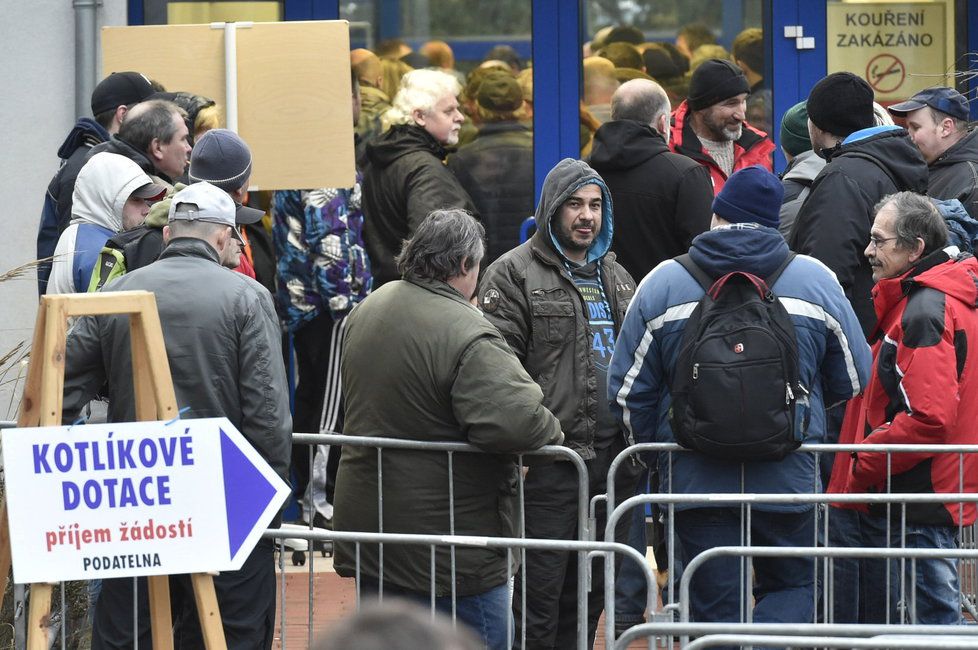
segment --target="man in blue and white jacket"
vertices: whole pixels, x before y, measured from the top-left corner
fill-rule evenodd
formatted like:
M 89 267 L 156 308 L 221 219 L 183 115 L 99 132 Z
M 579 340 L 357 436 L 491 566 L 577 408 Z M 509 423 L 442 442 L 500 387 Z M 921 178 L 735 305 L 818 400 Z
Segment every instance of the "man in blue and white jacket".
M 637 442 L 675 442 L 669 419 L 671 403 L 670 387 L 686 323 L 705 291 L 683 267 L 671 259 L 659 265 L 642 280 L 620 331 L 609 374 L 609 393 L 612 409 Z M 772 288 L 792 318 L 797 335 L 801 383 L 810 391 L 811 419 L 805 443 L 822 442 L 825 428 L 824 407 L 856 396 L 867 381 L 871 357 L 856 317 L 835 276 L 819 261 L 800 254 L 787 266 Z M 783 189 L 776 176 L 755 165 L 732 175 L 714 201 L 711 230 L 695 238 L 689 252 L 694 262 L 714 279 L 733 271 L 744 271 L 765 278 L 779 268 L 790 251 L 777 229 Z M 794 453 L 779 461 L 736 462 L 717 459 L 695 452 L 659 455 L 660 493 L 810 493 L 822 491 L 813 453 Z M 811 558 L 755 558 L 754 622 L 812 622 L 814 577 Z M 676 505 L 675 529 L 685 562 L 711 547 L 743 544 L 740 505 L 719 506 L 707 502 Z M 691 614 L 695 621 L 736 621 L 740 619 L 740 559 L 731 557 L 709 561 L 692 581 Z M 751 504 L 750 545 L 812 546 L 815 538 L 815 517 L 812 504 Z

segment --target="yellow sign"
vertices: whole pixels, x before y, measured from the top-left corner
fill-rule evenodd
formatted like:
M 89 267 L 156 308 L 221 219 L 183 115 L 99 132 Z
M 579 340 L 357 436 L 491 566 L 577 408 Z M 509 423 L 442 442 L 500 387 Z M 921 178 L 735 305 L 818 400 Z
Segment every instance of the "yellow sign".
M 946 85 L 953 77 L 944 77 L 952 65 L 948 51 L 949 44 L 946 6 L 943 2 L 873 3 L 832 2 L 827 4 L 827 72 L 850 71 L 866 79 L 874 89 L 877 101 L 891 101 L 904 99 L 925 88 L 937 85 Z

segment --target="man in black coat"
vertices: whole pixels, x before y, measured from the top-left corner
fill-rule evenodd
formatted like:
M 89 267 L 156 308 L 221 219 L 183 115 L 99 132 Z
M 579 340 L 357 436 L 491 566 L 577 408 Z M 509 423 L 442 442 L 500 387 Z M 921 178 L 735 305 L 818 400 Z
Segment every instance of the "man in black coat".
M 48 185 L 37 237 L 37 259 L 42 260 L 53 255 L 59 237 L 71 220 L 72 195 L 75 180 L 81 168 L 88 159 L 88 153 L 95 146 L 106 141 L 120 129 L 123 119 L 131 107 L 152 95 L 154 91 L 152 84 L 145 76 L 137 72 L 128 71 L 112 73 L 96 86 L 91 97 L 91 108 L 94 119 L 81 116 L 57 152 L 62 164 Z M 39 294 L 44 294 L 51 268 L 51 262 L 42 262 L 38 267 Z
M 849 72 L 838 72 L 827 76 L 814 86 L 807 101 L 809 132 L 814 151 L 829 162 L 812 182 L 811 191 L 800 210 L 787 240 L 791 250 L 815 257 L 835 273 L 867 336 L 875 329 L 876 318 L 870 293 L 874 283 L 869 262 L 863 253 L 868 243 L 877 204 L 884 196 L 905 190 L 926 193 L 928 176 L 926 164 L 904 128 L 893 126 L 874 126 L 873 90 L 865 80 Z
M 928 195 L 940 199 L 959 199 L 972 218 L 978 218 L 978 130 L 969 128 L 969 100 L 953 88 L 939 87 L 921 91 L 905 102 L 888 107 L 889 112 L 895 116 L 904 118 L 911 138 L 928 164 L 929 178 Z
M 636 79 L 624 83 L 612 96 L 612 120 L 601 126 L 596 133 L 589 163 L 605 180 L 613 199 L 616 220 L 612 246 L 621 265 L 638 281 L 661 262 L 686 252 L 695 236 L 709 229 L 712 211 L 713 190 L 709 170 L 692 159 L 669 151 L 668 142 L 671 107 L 665 91 L 655 81 Z
M 459 129 L 465 119 L 458 107 L 459 84 L 453 76 L 443 72 L 425 69 L 411 71 L 402 78 L 401 87 L 384 118 L 394 126 L 367 147 L 368 166 L 364 173 L 363 200 L 365 242 L 372 269 L 375 290 L 385 283 L 401 278 L 394 265 L 394 257 L 400 251 L 403 241 L 410 238 L 423 220 L 435 209 L 460 208 L 476 213 L 475 205 L 443 161 L 449 151 L 445 148 L 457 145 Z

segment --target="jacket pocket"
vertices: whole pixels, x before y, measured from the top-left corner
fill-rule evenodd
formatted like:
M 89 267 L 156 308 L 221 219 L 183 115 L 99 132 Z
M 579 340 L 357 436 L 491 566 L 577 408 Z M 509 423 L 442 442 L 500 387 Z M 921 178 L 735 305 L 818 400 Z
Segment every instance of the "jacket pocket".
M 566 297 L 566 293 L 562 288 L 552 290 L 535 290 L 531 296 L 531 312 L 533 323 L 533 341 L 554 346 L 562 346 L 574 336 L 574 306 Z

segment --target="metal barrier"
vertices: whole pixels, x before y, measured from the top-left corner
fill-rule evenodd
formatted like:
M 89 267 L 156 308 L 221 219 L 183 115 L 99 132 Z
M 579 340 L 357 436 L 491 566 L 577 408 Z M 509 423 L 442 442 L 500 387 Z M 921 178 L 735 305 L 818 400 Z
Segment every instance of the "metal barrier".
M 323 444 L 375 448 L 378 454 L 378 516 L 383 517 L 383 477 L 381 461 L 385 450 L 408 450 L 446 453 L 449 458 L 447 496 L 452 514 L 447 535 L 454 535 L 454 481 L 452 469 L 453 455 L 459 453 L 486 454 L 481 449 L 467 443 L 447 442 L 430 442 L 402 439 L 332 434 L 315 434 L 295 433 L 293 437 L 293 444 Z M 578 479 L 578 510 L 577 514 L 578 542 L 586 542 L 594 540 L 594 532 L 588 518 L 588 479 L 587 469 L 579 454 L 564 446 L 547 446 L 538 450 L 513 454 L 521 466 L 524 456 L 549 456 L 572 462 L 576 470 Z M 587 599 L 583 595 L 590 589 L 588 552 L 596 549 L 578 549 L 578 644 L 580 649 L 586 646 L 588 608 Z M 523 497 L 524 479 L 519 472 L 518 497 L 520 519 L 519 526 L 521 535 L 525 534 L 523 523 Z M 309 630 L 311 636 L 314 599 L 312 576 L 315 567 L 310 556 L 309 570 L 310 580 Z M 284 601 L 282 597 L 280 605 L 281 619 L 285 620 Z M 454 571 L 454 545 L 450 545 L 452 571 Z M 383 575 L 383 559 L 381 551 L 380 571 Z M 524 603 L 526 584 L 523 580 L 522 585 Z M 526 565 L 524 555 L 520 565 Z M 307 539 L 326 539 L 313 536 Z M 560 550 L 556 547 L 538 547 Z M 289 537 L 301 537 L 297 533 Z M 455 597 L 453 584 L 453 602 Z
M 643 569 L 647 584 L 649 597 L 648 606 L 652 607 L 655 581 L 650 568 L 642 555 L 626 544 L 590 541 L 569 541 L 522 538 L 510 538 L 475 536 L 345 532 L 335 531 L 298 531 L 279 529 L 269 529 L 262 535 L 267 538 L 276 539 L 299 536 L 310 541 L 352 542 L 358 547 L 363 543 L 420 545 L 432 547 L 432 573 L 434 569 L 434 549 L 439 546 L 507 549 L 507 584 L 511 584 L 513 576 L 510 571 L 513 549 L 523 550 L 531 549 L 577 552 L 581 555 L 591 552 L 606 554 L 620 553 L 638 563 Z M 361 599 L 360 577 L 358 573 L 356 579 L 358 607 Z M 507 632 L 513 638 L 513 620 L 510 616 Z M 586 648 L 586 640 L 578 635 L 578 648 Z M 614 592 L 614 585 L 605 584 L 605 593 Z M 435 596 L 433 590 L 430 594 L 432 611 L 435 606 Z M 614 638 L 607 638 L 607 647 L 611 647 Z M 455 598 L 453 593 L 452 600 L 453 613 L 455 608 Z M 520 647 L 525 647 L 525 638 L 520 641 Z M 283 650 L 287 647 L 283 638 Z
M 764 647 L 784 647 L 789 644 L 793 648 L 864 648 L 878 650 L 888 649 L 901 650 L 933 650 L 934 648 L 955 649 L 975 648 L 975 640 L 967 638 L 954 638 L 947 635 L 913 638 L 884 636 L 871 638 L 807 637 L 747 635 L 708 635 L 692 642 L 686 646 L 687 650 L 695 650 L 722 645 L 746 645 Z
M 605 540 L 611 540 L 616 523 L 634 507 L 652 504 L 667 508 L 669 567 L 675 567 L 674 516 L 676 505 L 696 504 L 708 507 L 739 506 L 741 510 L 741 526 L 747 521 L 747 552 L 740 553 L 747 561 L 746 567 L 742 564 L 741 584 L 743 589 L 751 570 L 750 558 L 759 547 L 749 547 L 751 507 L 759 503 L 813 504 L 816 521 L 816 536 L 810 548 L 773 547 L 765 556 L 812 557 L 818 575 L 817 557 L 822 559 L 824 581 L 820 590 L 829 597 L 822 600 L 824 620 L 831 620 L 833 559 L 839 557 L 881 558 L 887 562 L 886 581 L 887 608 L 889 608 L 890 582 L 889 562 L 891 558 L 901 558 L 901 567 L 910 559 L 914 579 L 916 575 L 915 558 L 960 559 L 961 593 L 962 606 L 973 613 L 975 608 L 975 576 L 978 554 L 975 550 L 975 526 L 958 526 L 962 550 L 954 551 L 936 550 L 928 551 L 909 549 L 817 548 L 820 532 L 828 542 L 830 504 L 853 503 L 886 504 L 886 539 L 891 537 L 891 514 L 900 516 L 900 537 L 906 539 L 906 505 L 917 503 L 978 503 L 978 495 L 967 492 L 927 494 L 806 494 L 669 494 L 669 484 L 662 487 L 662 493 L 633 496 L 617 504 L 614 479 L 620 464 L 635 453 L 654 452 L 669 454 L 667 465 L 671 479 L 672 453 L 695 453 L 671 443 L 645 443 L 635 445 L 621 452 L 609 468 L 607 499 L 610 513 L 606 521 Z M 957 454 L 959 458 L 959 485 L 964 486 L 963 466 L 964 454 L 978 453 L 978 445 L 813 445 L 802 445 L 796 453 L 815 453 L 815 473 L 819 472 L 818 454 L 856 451 L 886 453 L 888 466 L 893 453 Z M 688 581 L 708 550 L 683 569 L 684 593 L 681 587 L 677 603 L 672 579 L 669 584 L 668 602 L 659 612 L 649 611 L 650 619 L 679 612 L 683 622 L 688 622 L 689 600 Z M 673 623 L 647 623 L 639 627 L 647 633 L 670 634 L 676 630 Z M 607 597 L 605 606 L 607 635 L 613 633 L 614 598 Z M 750 622 L 750 607 L 742 601 L 741 612 L 746 612 L 747 628 L 736 629 L 739 634 L 757 632 Z M 606 582 L 614 582 L 614 565 L 605 563 Z M 690 623 L 687 633 L 702 634 L 708 630 Z M 911 580 L 910 612 L 915 606 L 915 591 Z M 951 629 L 937 627 L 937 634 L 951 634 Z M 901 594 L 905 595 L 906 583 L 900 582 Z M 817 606 L 819 594 L 817 588 L 813 596 Z M 825 629 L 812 631 L 817 634 L 826 634 Z M 868 633 L 859 629 L 854 635 Z M 798 634 L 793 628 L 786 634 Z M 881 631 L 893 631 L 892 626 Z M 902 510 L 892 511 L 894 505 Z

